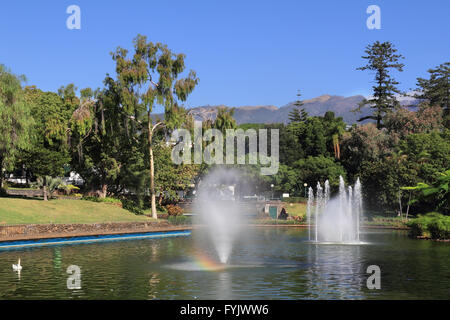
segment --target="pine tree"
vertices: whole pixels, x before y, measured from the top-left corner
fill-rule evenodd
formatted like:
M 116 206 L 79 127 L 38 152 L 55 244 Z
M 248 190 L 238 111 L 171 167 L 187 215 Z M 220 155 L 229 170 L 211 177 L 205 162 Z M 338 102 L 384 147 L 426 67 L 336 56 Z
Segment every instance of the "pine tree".
M 300 107 L 304 104 L 300 99 L 301 96 L 300 89 L 297 94 L 298 100 L 294 102 L 294 108 L 289 114 L 289 120 L 291 123 L 294 122 L 303 122 L 307 119 L 308 115 L 308 114 L 305 109 Z
M 391 68 L 398 71 L 403 71 L 404 64 L 400 63 L 399 59 L 405 58 L 401 55 L 396 53 L 397 51 L 392 43 L 388 42 L 381 43 L 377 41 L 371 45 L 368 45 L 365 50 L 366 56 L 361 57 L 369 61 L 365 66 L 357 68 L 357 70 L 366 70 L 375 71 L 375 84 L 373 87 L 373 97 L 369 99 L 365 99 L 360 103 L 358 108 L 354 110 L 360 112 L 361 108 L 368 104 L 374 110 L 373 114 L 359 119 L 357 120 L 360 121 L 370 119 L 375 120 L 377 124 L 377 128 L 381 128 L 383 119 L 387 112 L 399 107 L 399 103 L 395 97 L 396 93 L 400 93 L 396 86 L 399 84 L 389 73 Z
M 429 69 L 428 72 L 430 75 L 430 79 L 417 78 L 417 83 L 419 94 L 414 95 L 417 98 L 427 100 L 431 106 L 440 106 L 443 110 L 444 121 L 447 127 L 450 119 L 450 62 L 446 62 L 438 66 L 434 69 Z

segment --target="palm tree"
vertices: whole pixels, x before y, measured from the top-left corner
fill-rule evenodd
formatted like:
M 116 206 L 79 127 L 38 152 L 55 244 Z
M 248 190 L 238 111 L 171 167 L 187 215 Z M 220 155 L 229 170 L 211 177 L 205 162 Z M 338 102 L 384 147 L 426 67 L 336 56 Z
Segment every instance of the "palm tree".
M 57 189 L 65 185 L 64 181 L 60 178 L 54 178 L 50 176 L 46 176 L 42 177 L 37 178 L 37 185 L 42 188 L 43 188 L 44 201 L 48 201 L 47 191 L 50 195 L 51 198 L 53 193 L 56 189 Z

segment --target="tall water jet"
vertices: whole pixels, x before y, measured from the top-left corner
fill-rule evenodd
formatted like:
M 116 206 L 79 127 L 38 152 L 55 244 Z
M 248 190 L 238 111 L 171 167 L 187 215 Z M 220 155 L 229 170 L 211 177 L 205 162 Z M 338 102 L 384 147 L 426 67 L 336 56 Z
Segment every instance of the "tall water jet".
M 308 239 L 311 240 L 311 212 L 314 200 L 314 195 L 312 187 L 309 187 L 308 195 L 307 210 L 308 231 Z
M 200 183 L 197 192 L 197 198 L 195 204 L 195 211 L 198 215 L 196 218 L 198 223 L 205 226 L 208 230 L 209 236 L 217 252 L 220 262 L 227 263 L 237 236 L 241 231 L 243 225 L 242 220 L 244 216 L 239 214 L 239 205 L 235 198 L 234 192 L 234 188 L 239 180 L 239 176 L 237 171 L 228 169 L 216 169 L 205 177 Z
M 319 182 L 318 181 L 317 186 L 316 200 L 315 215 L 315 239 L 316 243 L 318 240 L 318 236 L 319 232 L 318 233 L 319 221 L 319 214 L 322 209 L 323 205 L 323 190 Z
M 340 241 L 343 241 L 343 236 L 344 238 L 343 231 L 344 233 L 343 228 L 345 205 L 346 197 L 345 184 L 344 180 L 342 176 L 339 176 L 339 222 L 338 220 L 339 226 L 339 231 Z
M 362 213 L 362 206 L 361 183 L 357 180 L 354 187 L 350 186 L 346 188 L 344 180 L 341 176 L 339 179 L 339 192 L 337 197 L 330 199 L 330 188 L 328 180 L 325 183 L 324 190 L 318 181 L 315 198 L 313 190 L 310 190 L 308 201 L 308 214 L 310 216 L 311 208 L 315 203 L 315 241 L 338 242 L 353 243 L 360 242 L 360 221 Z
M 326 180 L 325 182 L 324 197 L 325 201 L 325 205 L 329 202 L 330 198 L 330 187 L 329 180 Z
M 357 237 L 357 241 L 360 241 L 360 217 L 362 213 L 362 199 L 361 186 L 360 179 L 358 178 L 355 184 L 354 206 L 356 211 L 355 213 L 356 217 L 356 223 Z

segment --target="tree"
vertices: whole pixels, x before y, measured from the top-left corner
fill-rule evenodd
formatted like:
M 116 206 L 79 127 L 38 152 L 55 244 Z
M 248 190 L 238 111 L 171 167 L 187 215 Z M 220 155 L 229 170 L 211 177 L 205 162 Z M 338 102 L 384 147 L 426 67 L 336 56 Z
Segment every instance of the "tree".
M 365 105 L 369 105 L 375 111 L 372 115 L 361 118 L 357 121 L 361 121 L 369 119 L 376 120 L 377 128 L 381 128 L 383 118 L 387 112 L 398 107 L 399 103 L 395 97 L 396 93 L 400 93 L 396 86 L 399 84 L 389 73 L 391 68 L 398 71 L 403 71 L 404 64 L 400 63 L 399 59 L 405 58 L 401 55 L 395 53 L 397 52 L 392 43 L 388 42 L 381 43 L 377 41 L 371 45 L 367 46 L 365 51 L 367 55 L 361 57 L 369 61 L 365 66 L 357 68 L 357 70 L 366 70 L 375 71 L 375 84 L 373 87 L 373 98 L 368 99 L 364 99 L 354 111 L 360 111 Z
M 229 109 L 225 107 L 220 107 L 219 109 L 218 107 L 218 112 L 215 120 L 213 124 L 214 128 L 219 130 L 223 133 L 225 133 L 227 128 L 228 129 L 234 129 L 237 127 L 235 119 L 233 117 L 235 109 L 233 108 Z
M 304 108 L 300 107 L 303 106 L 303 101 L 299 100 L 301 96 L 300 89 L 297 94 L 298 100 L 294 102 L 294 106 L 293 110 L 289 113 L 289 121 L 292 122 L 302 122 L 307 120 L 308 114 Z
M 376 125 L 372 123 L 353 127 L 350 131 L 343 134 L 341 150 L 341 156 L 340 160 L 346 171 L 350 179 L 354 179 L 361 174 L 363 165 L 366 162 L 376 162 L 390 154 L 395 147 L 396 141 L 393 141 L 393 137 L 387 134 L 386 130 L 377 129 Z
M 3 188 L 3 170 L 8 169 L 12 169 L 16 157 L 20 149 L 26 149 L 30 147 L 30 139 L 31 133 L 30 129 L 33 123 L 30 113 L 30 106 L 27 102 L 24 96 L 24 92 L 22 88 L 22 82 L 25 81 L 25 77 L 12 74 L 5 66 L 0 65 L 0 156 L 0 188 Z
M 294 163 L 293 167 L 295 171 L 299 173 L 298 179 L 302 184 L 305 182 L 310 186 L 315 186 L 320 181 L 322 185 L 328 179 L 332 188 L 336 189 L 339 185 L 339 176 L 346 177 L 346 173 L 343 167 L 339 163 L 335 162 L 333 158 L 321 156 L 314 157 L 310 156 L 305 159 L 301 159 Z
M 66 188 L 65 184 L 61 178 L 54 178 L 50 176 L 45 176 L 43 177 L 39 177 L 37 180 L 37 185 L 45 190 L 48 190 L 50 197 L 52 197 L 55 190 L 61 188 Z M 47 200 L 47 196 L 45 193 L 45 199 L 43 200 Z
M 342 117 L 337 117 L 336 119 L 334 112 L 330 111 L 327 111 L 324 116 L 322 120 L 324 124 L 325 132 L 325 136 L 327 140 L 327 146 L 329 150 L 332 144 L 334 156 L 336 159 L 340 159 L 340 137 L 344 134 L 346 126 L 345 122 L 344 122 Z
M 171 160 L 171 148 L 162 143 L 157 143 L 154 148 L 155 152 L 155 175 L 156 189 L 158 196 L 158 202 L 161 207 L 164 200 L 173 201 L 178 199 L 177 191 L 186 191 L 190 185 L 194 183 L 195 176 L 199 173 L 200 165 L 186 165 L 182 164 L 178 165 L 174 164 Z
M 397 135 L 402 139 L 406 137 L 407 135 L 415 133 L 426 133 L 438 130 L 438 131 L 443 129 L 442 120 L 442 109 L 437 106 L 430 106 L 426 104 L 421 104 L 418 111 L 413 111 L 402 109 L 387 113 L 385 117 L 384 124 L 389 134 L 393 135 Z
M 430 75 L 429 79 L 417 78 L 417 84 L 419 93 L 414 96 L 420 99 L 424 99 L 428 101 L 430 106 L 439 106 L 443 109 L 445 122 L 447 128 L 449 127 L 450 121 L 450 62 L 446 62 L 438 66 L 434 69 L 429 69 L 428 72 Z
M 32 126 L 33 133 L 33 137 L 30 141 L 32 145 L 28 150 L 23 151 L 22 155 L 22 159 L 28 171 L 44 180 L 42 185 L 44 194 L 44 200 L 47 201 L 47 176 L 58 176 L 64 174 L 64 165 L 69 164 L 70 160 L 68 140 L 69 134 L 69 122 L 73 111 L 76 105 L 76 101 L 68 100 L 52 92 L 44 92 L 33 87 L 30 87 L 25 90 L 27 100 L 32 106 L 31 113 L 36 123 Z M 73 89 L 73 85 L 68 87 Z
M 120 102 L 126 113 L 136 121 L 146 121 L 147 128 L 147 138 L 150 168 L 150 188 L 152 217 L 157 219 L 156 208 L 155 178 L 154 169 L 153 136 L 156 130 L 164 125 L 176 126 L 181 117 L 172 117 L 174 108 L 178 106 L 177 100 L 186 101 L 188 96 L 199 82 L 195 72 L 191 70 L 187 77 L 178 79 L 185 68 L 185 54 L 174 54 L 165 44 L 148 42 L 146 36 L 138 35 L 134 40 L 134 54 L 132 58 L 127 57 L 128 51 L 120 47 L 111 55 L 116 63 L 117 80 L 116 85 L 120 94 Z M 154 105 L 159 105 L 164 108 L 166 117 L 164 121 L 153 123 L 151 115 Z M 141 119 L 145 113 L 146 119 Z
M 446 170 L 445 172 L 441 173 L 433 183 L 429 185 L 429 184 L 421 182 L 413 187 L 404 187 L 401 189 L 406 190 L 413 191 L 418 193 L 414 199 L 409 203 L 413 204 L 418 202 L 423 201 L 431 203 L 432 209 L 439 211 L 447 215 L 450 213 L 450 170 Z

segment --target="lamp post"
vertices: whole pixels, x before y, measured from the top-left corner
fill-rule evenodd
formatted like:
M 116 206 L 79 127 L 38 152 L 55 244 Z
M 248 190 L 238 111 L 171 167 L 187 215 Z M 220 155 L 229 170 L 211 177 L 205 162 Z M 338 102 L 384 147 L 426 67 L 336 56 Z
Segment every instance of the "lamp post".
M 305 193 L 305 199 L 307 196 L 307 184 L 305 181 L 304 185 Z
M 274 184 L 271 184 L 272 198 L 273 200 L 274 196 L 273 191 Z

